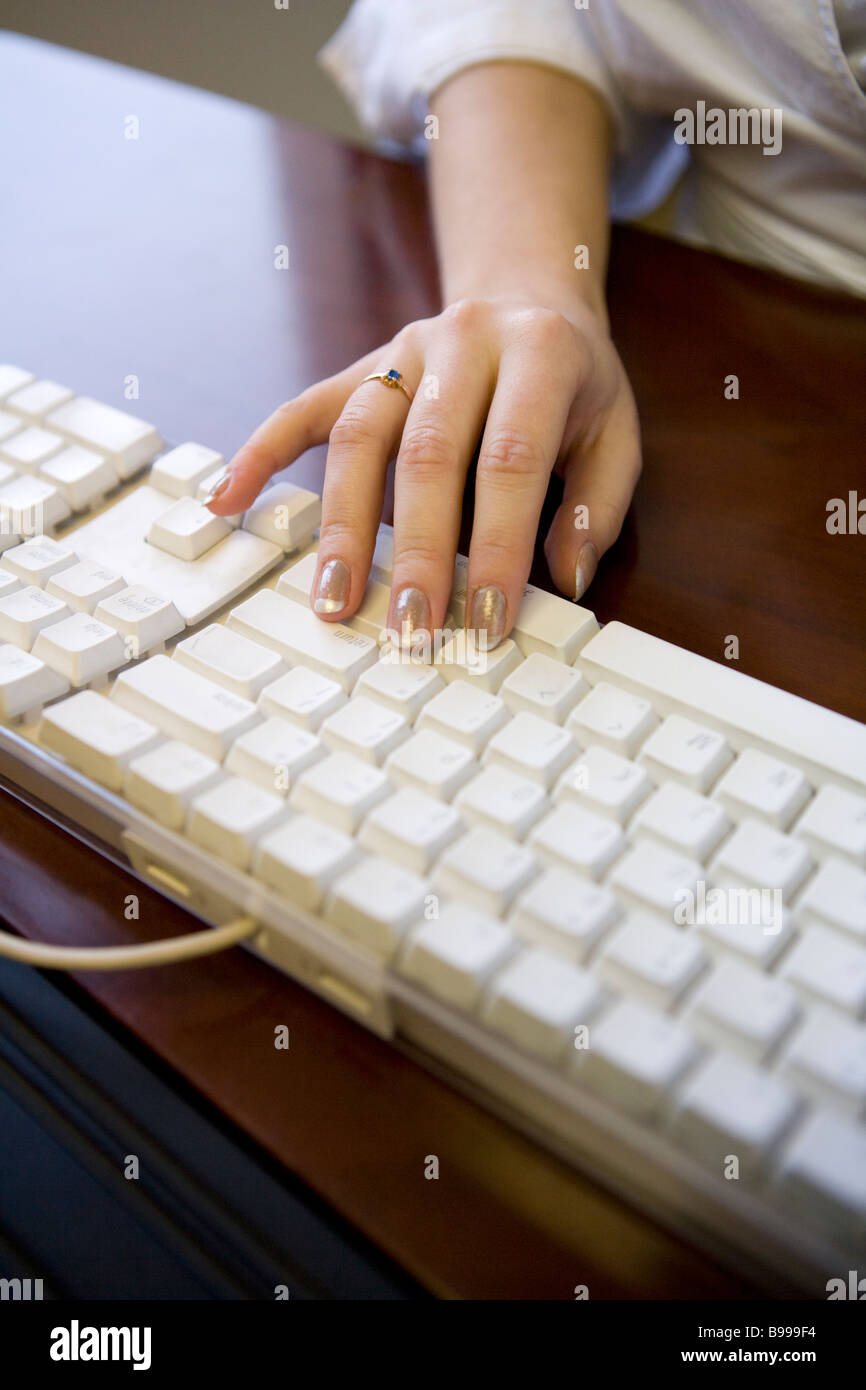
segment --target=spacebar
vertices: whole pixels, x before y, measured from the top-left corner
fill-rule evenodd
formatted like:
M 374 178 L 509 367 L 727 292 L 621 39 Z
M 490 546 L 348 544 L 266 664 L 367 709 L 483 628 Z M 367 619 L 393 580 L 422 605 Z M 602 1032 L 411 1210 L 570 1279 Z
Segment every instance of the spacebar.
M 866 786 L 866 725 L 619 622 L 609 622 L 583 649 L 574 664 L 594 683 L 604 679 L 651 700 L 658 714 L 685 713 L 723 732 L 736 749 L 752 744 L 797 764 L 814 783 L 832 782 L 862 793 Z

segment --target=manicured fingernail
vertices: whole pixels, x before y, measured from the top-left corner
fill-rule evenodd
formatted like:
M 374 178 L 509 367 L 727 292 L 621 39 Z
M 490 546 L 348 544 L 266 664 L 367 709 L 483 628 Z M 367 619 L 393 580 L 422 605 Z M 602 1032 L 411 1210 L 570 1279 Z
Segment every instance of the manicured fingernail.
M 413 634 L 420 629 L 429 634 L 431 621 L 430 606 L 424 592 L 414 587 L 406 587 L 400 590 L 393 602 L 392 625 L 399 633 L 401 646 L 410 645 Z
M 476 631 L 486 633 L 487 650 L 495 647 L 504 636 L 506 615 L 506 601 L 503 592 L 496 586 L 486 586 L 475 591 L 471 606 L 469 627 Z
M 590 542 L 586 542 L 579 553 L 575 579 L 575 602 L 579 602 L 594 577 L 598 562 L 598 553 L 594 544 Z
M 203 499 L 203 505 L 207 505 L 225 491 L 231 482 L 231 475 L 227 468 L 219 477 L 207 494 Z
M 350 572 L 348 567 L 341 559 L 331 559 L 322 568 L 319 578 L 313 607 L 315 612 L 321 614 L 330 614 L 341 610 L 347 604 L 350 585 Z

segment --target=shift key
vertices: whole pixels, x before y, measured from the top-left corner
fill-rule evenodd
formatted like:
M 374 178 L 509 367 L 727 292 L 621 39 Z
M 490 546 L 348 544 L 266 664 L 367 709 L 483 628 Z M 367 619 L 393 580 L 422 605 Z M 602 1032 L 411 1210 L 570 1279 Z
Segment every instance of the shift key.
M 121 673 L 114 682 L 112 697 L 132 713 L 150 722 L 171 738 L 186 742 L 213 759 L 221 762 L 233 740 L 258 723 L 261 718 L 256 705 L 163 655 L 157 655 Z

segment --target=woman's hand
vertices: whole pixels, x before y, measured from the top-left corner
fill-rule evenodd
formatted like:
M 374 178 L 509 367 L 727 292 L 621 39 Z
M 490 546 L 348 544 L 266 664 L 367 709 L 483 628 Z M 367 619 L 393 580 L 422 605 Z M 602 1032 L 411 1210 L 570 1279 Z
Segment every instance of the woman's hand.
M 639 432 L 634 397 L 604 322 L 591 306 L 577 297 L 554 310 L 517 295 L 459 299 L 437 316 L 407 325 L 386 345 L 278 408 L 233 458 L 226 479 L 208 504 L 216 514 L 229 515 L 247 509 L 268 479 L 311 446 L 328 441 L 318 568 L 311 596 L 314 609 L 325 619 L 349 618 L 362 601 L 382 512 L 387 466 L 396 455 L 393 582 L 388 626 L 405 636 L 419 628 L 431 633 L 444 625 L 451 590 L 466 474 L 480 439 L 468 577 L 466 627 L 487 633 L 487 645 L 495 645 L 512 627 L 531 565 L 539 517 L 552 469 L 564 477 L 564 497 L 544 544 L 554 584 L 568 597 L 579 599 L 592 579 L 598 558 L 616 540 L 640 470 Z M 363 377 L 397 368 L 413 398 Z

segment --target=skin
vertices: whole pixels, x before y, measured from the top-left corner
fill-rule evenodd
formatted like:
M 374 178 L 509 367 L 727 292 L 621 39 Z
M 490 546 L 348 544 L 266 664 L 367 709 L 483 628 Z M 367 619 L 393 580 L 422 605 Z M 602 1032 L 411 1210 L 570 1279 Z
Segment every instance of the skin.
M 382 509 L 387 465 L 395 457 L 395 553 L 389 626 L 399 629 L 406 612 L 395 597 L 408 587 L 424 596 L 411 604 L 413 627 L 442 627 L 450 595 L 466 474 L 480 438 L 468 582 L 467 625 L 490 630 L 490 645 L 508 635 L 528 576 L 542 504 L 553 469 L 564 478 L 564 497 L 544 543 L 553 583 L 570 598 L 579 597 L 594 575 L 597 559 L 617 538 L 641 468 L 639 429 L 632 391 L 610 337 L 604 295 L 608 239 L 607 197 L 610 132 L 604 107 L 592 90 L 566 73 L 526 62 L 497 62 L 466 69 L 442 85 L 430 98 L 440 135 L 430 142 L 429 174 L 443 297 L 442 313 L 404 326 L 389 343 L 277 408 L 228 465 L 228 480 L 208 505 L 219 516 L 247 509 L 271 475 L 315 444 L 328 441 L 317 584 L 328 561 L 339 558 L 348 569 L 346 592 L 325 621 L 351 617 L 363 597 Z M 361 379 L 397 366 L 415 399 Z M 589 268 L 575 268 L 575 246 L 589 247 Z M 575 527 L 575 507 L 587 508 L 588 525 Z M 505 597 L 491 617 L 490 587 Z

